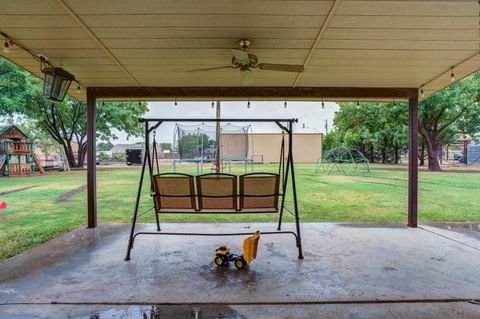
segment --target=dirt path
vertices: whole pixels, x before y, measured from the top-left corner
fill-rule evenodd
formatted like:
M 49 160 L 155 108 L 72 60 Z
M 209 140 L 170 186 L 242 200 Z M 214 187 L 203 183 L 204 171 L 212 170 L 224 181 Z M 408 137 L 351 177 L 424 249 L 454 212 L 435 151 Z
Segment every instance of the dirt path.
M 11 190 L 2 192 L 0 192 L 0 196 L 4 196 L 6 195 L 15 193 L 36 187 L 37 186 L 28 186 L 30 187 L 25 187 Z
M 58 203 L 63 203 L 67 202 L 74 196 L 79 193 L 86 191 L 87 187 L 87 185 L 84 185 L 63 194 L 57 198 L 55 202 Z

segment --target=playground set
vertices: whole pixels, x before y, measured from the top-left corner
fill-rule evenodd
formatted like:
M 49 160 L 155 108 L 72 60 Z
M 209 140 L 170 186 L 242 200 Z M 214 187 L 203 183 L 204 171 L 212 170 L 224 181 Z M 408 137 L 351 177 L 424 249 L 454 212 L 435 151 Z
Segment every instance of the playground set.
M 359 150 L 343 146 L 339 146 L 330 150 L 324 154 L 324 156 L 317 162 L 316 173 L 322 172 L 328 175 L 339 173 L 348 176 L 356 173 L 369 174 L 371 173 L 369 161 Z
M 43 174 L 44 170 L 38 157 L 35 153 L 33 144 L 28 141 L 28 136 L 26 135 L 14 125 L 9 125 L 0 127 L 0 176 L 28 176 L 37 173 Z

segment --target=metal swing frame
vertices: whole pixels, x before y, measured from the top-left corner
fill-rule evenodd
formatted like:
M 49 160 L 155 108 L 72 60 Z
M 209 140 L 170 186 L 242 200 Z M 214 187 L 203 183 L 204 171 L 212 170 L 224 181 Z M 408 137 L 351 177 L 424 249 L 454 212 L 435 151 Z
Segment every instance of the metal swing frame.
M 162 123 L 171 122 L 269 122 L 276 123 L 278 127 L 282 130 L 282 142 L 281 147 L 279 172 L 282 189 L 282 194 L 276 194 L 282 197 L 279 212 L 277 231 L 260 232 L 263 235 L 286 234 L 290 234 L 294 236 L 298 250 L 298 258 L 303 259 L 299 213 L 293 155 L 293 123 L 298 122 L 298 119 L 193 119 L 171 119 L 149 118 L 140 118 L 139 121 L 145 124 L 145 148 L 140 177 L 133 214 L 131 221 L 131 226 L 126 256 L 125 260 L 130 260 L 134 242 L 137 236 L 142 235 L 151 235 L 206 236 L 238 236 L 253 235 L 255 232 L 219 233 L 172 232 L 163 232 L 160 227 L 159 212 L 155 199 L 154 206 L 145 212 L 139 214 L 139 207 L 141 196 L 142 188 L 145 176 L 145 171 L 147 167 L 150 178 L 150 193 L 152 196 L 153 190 L 153 165 L 157 164 L 157 174 L 159 173 L 158 158 L 155 142 L 153 145 L 152 151 L 154 155 L 153 159 L 150 150 L 150 134 L 158 128 Z M 139 216 L 152 210 L 153 208 L 156 218 L 157 232 L 135 231 L 136 223 Z M 290 213 L 295 219 L 295 231 L 281 231 L 284 210 Z M 293 204 L 293 211 L 285 206 L 285 197 L 288 184 L 288 176 L 291 175 L 291 184 Z M 285 134 L 288 134 L 288 151 L 285 155 Z M 242 211 L 224 211 L 217 214 L 233 213 L 242 214 Z M 194 214 L 203 214 L 199 211 Z

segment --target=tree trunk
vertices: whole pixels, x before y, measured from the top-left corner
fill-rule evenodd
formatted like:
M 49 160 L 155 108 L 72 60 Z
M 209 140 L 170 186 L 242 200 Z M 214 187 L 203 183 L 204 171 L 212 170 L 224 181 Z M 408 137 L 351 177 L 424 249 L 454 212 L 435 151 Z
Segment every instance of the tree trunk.
M 427 147 L 428 163 L 428 170 L 433 172 L 437 172 L 442 170 L 438 159 L 436 147 Z
M 394 164 L 398 164 L 399 162 L 399 151 L 397 146 L 395 146 L 394 149 Z
M 420 162 L 419 161 L 419 166 L 424 166 L 425 164 L 425 143 L 422 143 L 421 145 L 421 149 L 419 158 Z
M 78 153 L 78 167 L 83 168 L 85 162 L 86 154 L 86 145 L 79 145 Z
M 426 148 L 428 160 L 428 170 L 432 172 L 435 172 L 442 171 L 439 161 L 438 156 L 437 150 L 439 146 L 439 144 L 436 137 L 438 135 L 431 133 L 433 134 L 422 132 L 422 137 L 423 137 Z
M 66 156 L 67 161 L 70 167 L 76 167 L 75 157 L 72 149 L 73 148 L 66 146 L 71 143 L 68 143 L 66 140 L 62 145 L 63 148 Z M 67 142 L 68 144 L 66 144 Z

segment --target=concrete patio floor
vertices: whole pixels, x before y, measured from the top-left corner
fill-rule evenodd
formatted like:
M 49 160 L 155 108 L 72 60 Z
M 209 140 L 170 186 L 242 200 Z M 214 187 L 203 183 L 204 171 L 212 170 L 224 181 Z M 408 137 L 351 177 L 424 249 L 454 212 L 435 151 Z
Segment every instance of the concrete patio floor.
M 213 264 L 213 252 L 220 243 L 227 243 L 236 253 L 241 251 L 242 237 L 211 237 L 141 236 L 137 238 L 130 262 L 124 261 L 129 226 L 122 224 L 103 225 L 94 230 L 78 229 L 0 264 L 0 318 L 144 318 L 144 313 L 150 316 L 151 305 L 159 305 L 160 318 L 192 318 L 192 309 L 201 309 L 204 318 L 480 318 L 480 306 L 473 301 L 480 299 L 480 230 L 478 224 L 431 224 L 412 229 L 396 224 L 357 223 L 353 224 L 309 223 L 302 225 L 305 260 L 298 260 L 294 239 L 292 235 L 263 236 L 260 241 L 258 257 L 247 269 L 219 268 Z M 274 224 L 165 224 L 164 231 L 194 230 L 217 232 L 267 230 L 274 230 Z M 154 230 L 154 225 L 140 225 L 138 230 Z M 293 225 L 286 224 L 285 229 L 292 229 Z

